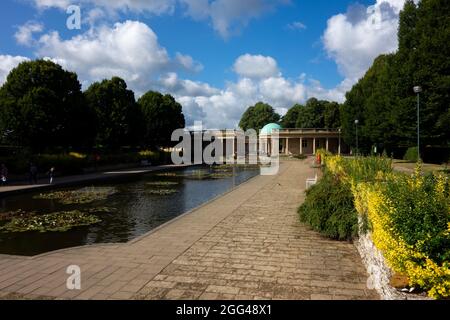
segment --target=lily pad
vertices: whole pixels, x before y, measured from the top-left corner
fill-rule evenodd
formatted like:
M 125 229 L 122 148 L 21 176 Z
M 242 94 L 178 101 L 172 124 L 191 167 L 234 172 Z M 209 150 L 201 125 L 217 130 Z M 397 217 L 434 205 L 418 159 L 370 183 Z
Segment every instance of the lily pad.
M 163 173 L 160 173 L 155 176 L 162 177 L 175 177 L 180 176 L 177 173 L 173 172 L 167 172 Z
M 87 210 L 87 213 L 95 214 L 104 213 L 112 213 L 117 211 L 117 208 L 107 207 L 99 207 L 95 208 L 92 208 Z
M 155 187 L 164 186 L 174 186 L 179 184 L 178 182 L 164 181 L 158 181 L 156 182 L 149 182 L 145 184 L 148 186 L 157 186 Z
M 153 189 L 151 190 L 147 190 L 146 193 L 152 195 L 163 195 L 163 196 L 167 195 L 171 195 L 177 193 L 178 191 L 174 189 Z
M 111 195 L 117 192 L 116 188 L 110 187 L 87 187 L 81 189 L 70 191 L 55 191 L 50 193 L 40 194 L 32 198 L 41 199 L 56 200 L 63 204 L 67 205 L 72 204 L 85 204 L 100 200 L 105 200 Z
M 18 210 L 1 213 L 0 214 L 0 221 L 9 220 L 15 217 L 25 217 L 30 216 L 35 214 L 35 212 L 28 212 L 21 209 Z
M 14 217 L 11 221 L 0 228 L 3 232 L 27 232 L 31 231 L 46 232 L 64 232 L 76 227 L 83 226 L 87 226 L 101 222 L 101 219 L 93 215 L 85 213 L 76 210 L 74 211 L 68 211 L 58 212 L 50 214 L 38 215 L 27 217 Z

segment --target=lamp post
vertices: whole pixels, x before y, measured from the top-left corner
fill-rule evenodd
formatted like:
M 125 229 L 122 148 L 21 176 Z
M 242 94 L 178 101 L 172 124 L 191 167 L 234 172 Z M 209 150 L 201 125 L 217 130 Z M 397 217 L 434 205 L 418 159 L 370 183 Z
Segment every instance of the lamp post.
M 341 155 L 341 133 L 342 129 L 340 127 L 338 130 L 339 134 L 339 138 L 338 149 L 338 155 Z
M 419 162 L 421 158 L 420 155 L 420 94 L 423 90 L 421 86 L 415 86 L 413 89 L 414 91 L 417 95 L 417 144 L 418 160 Z
M 359 120 L 355 120 L 356 132 L 356 154 L 357 156 L 359 152 L 359 148 L 358 133 L 358 128 Z

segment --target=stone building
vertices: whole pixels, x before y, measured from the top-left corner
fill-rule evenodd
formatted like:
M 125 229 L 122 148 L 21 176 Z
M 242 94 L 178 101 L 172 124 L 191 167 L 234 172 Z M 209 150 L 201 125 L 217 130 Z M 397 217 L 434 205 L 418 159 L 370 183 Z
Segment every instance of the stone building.
M 265 126 L 260 133 L 260 141 L 262 149 L 269 154 L 273 154 L 274 139 L 279 138 L 279 151 L 280 155 L 314 155 L 318 149 L 323 149 L 335 154 L 345 154 L 349 152 L 348 147 L 342 142 L 340 130 L 320 129 L 284 129 L 278 124 L 272 123 Z

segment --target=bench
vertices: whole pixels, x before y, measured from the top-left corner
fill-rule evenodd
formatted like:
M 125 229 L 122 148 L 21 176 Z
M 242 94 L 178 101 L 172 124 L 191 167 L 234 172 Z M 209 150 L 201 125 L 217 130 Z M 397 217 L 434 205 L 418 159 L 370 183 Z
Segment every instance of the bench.
M 306 190 L 307 190 L 311 187 L 317 184 L 318 180 L 318 177 L 316 173 L 315 178 L 308 178 L 306 181 Z

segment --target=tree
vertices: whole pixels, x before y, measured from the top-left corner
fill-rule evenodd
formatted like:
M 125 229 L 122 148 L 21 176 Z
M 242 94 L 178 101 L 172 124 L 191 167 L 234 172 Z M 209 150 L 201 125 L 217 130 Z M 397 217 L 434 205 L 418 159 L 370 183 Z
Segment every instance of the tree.
M 253 130 L 259 131 L 266 125 L 270 123 L 277 123 L 280 119 L 280 115 L 275 112 L 272 106 L 259 101 L 256 105 L 249 107 L 243 115 L 239 124 L 240 128 L 246 131 L 250 129 L 255 129 Z
M 127 89 L 127 84 L 122 78 L 114 77 L 110 80 L 105 80 L 93 83 L 84 93 L 88 105 L 95 115 L 96 129 L 97 129 L 95 141 L 97 145 L 110 148 L 116 148 L 127 145 L 138 145 L 142 134 L 142 117 L 138 106 L 135 100 L 133 91 Z
M 340 110 L 341 106 L 336 102 L 328 102 L 325 104 L 324 117 L 324 128 L 329 129 L 335 129 L 340 128 L 341 125 L 340 120 Z
M 305 107 L 302 112 L 300 112 L 297 122 L 296 126 L 299 128 L 325 128 L 324 117 L 325 111 L 325 107 L 328 102 L 326 101 L 320 101 L 315 98 L 310 98 L 307 102 Z
M 288 111 L 284 117 L 282 119 L 281 123 L 282 127 L 287 129 L 290 128 L 296 128 L 297 122 L 298 119 L 300 114 L 304 109 L 305 107 L 301 105 L 297 104 L 290 109 Z
M 413 1 L 407 0 L 401 13 L 398 32 L 399 48 L 398 53 L 378 57 L 362 79 L 347 93 L 341 116 L 344 140 L 350 145 L 354 145 L 354 120 L 359 119 L 361 124 L 360 136 L 361 146 L 367 148 L 374 144 L 384 146 L 389 152 L 398 147 L 409 147 L 416 146 L 417 112 L 416 96 L 413 91 L 413 87 L 419 85 L 424 89 L 421 95 L 421 140 L 424 145 L 450 145 L 450 62 L 448 58 L 450 54 L 450 2 L 446 0 L 423 0 L 416 6 Z
M 33 150 L 38 151 L 54 147 L 74 147 L 89 146 L 92 133 L 91 115 L 84 102 L 80 84 L 75 73 L 66 71 L 58 64 L 45 60 L 37 60 L 22 63 L 12 70 L 0 90 L 0 130 L 5 141 L 10 144 L 29 147 Z
M 138 101 L 145 123 L 144 141 L 151 146 L 161 146 L 163 147 L 172 145 L 171 136 L 173 131 L 185 127 L 185 118 L 182 111 L 182 107 L 170 94 L 163 95 L 159 92 L 149 91 L 141 97 Z

